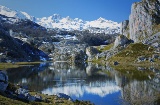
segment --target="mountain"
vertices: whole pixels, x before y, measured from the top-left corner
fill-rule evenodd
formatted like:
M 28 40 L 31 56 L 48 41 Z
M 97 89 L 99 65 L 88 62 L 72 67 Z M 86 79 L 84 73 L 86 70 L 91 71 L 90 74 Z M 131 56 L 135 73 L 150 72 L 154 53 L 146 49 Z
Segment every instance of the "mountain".
M 77 18 L 73 19 L 68 16 L 66 17 L 62 17 L 58 14 L 54 14 L 51 16 L 47 17 L 37 18 L 33 16 L 31 16 L 25 12 L 19 11 L 15 11 L 4 6 L 0 6 L 0 14 L 5 16 L 14 18 L 23 19 L 28 19 L 46 28 L 56 28 L 61 29 L 67 31 L 78 30 L 82 31 L 83 30 L 89 30 L 90 32 L 99 33 L 113 34 L 121 32 L 120 31 L 120 24 L 116 22 L 109 20 L 107 20 L 101 17 L 99 19 L 92 21 L 85 21 L 81 19 Z
M 125 21 L 122 22 L 121 27 L 121 33 L 125 35 L 136 42 L 141 42 L 146 39 L 152 36 L 160 31 L 160 0 L 140 0 L 142 1 L 133 3 L 131 9 L 131 13 L 129 17 L 129 20 Z
M 15 11 L 8 8 L 4 6 L 1 6 L 0 4 L 0 14 L 3 15 L 8 16 L 6 17 L 11 17 L 23 19 L 28 19 L 32 21 L 35 21 L 35 17 L 31 16 L 25 12 L 19 11 Z
M 0 26 L 0 62 L 13 62 L 30 61 L 41 61 L 48 60 L 48 58 L 49 58 L 47 54 L 46 54 L 42 51 L 34 47 L 28 43 L 21 40 L 20 39 L 11 37 L 8 32 L 7 32 L 2 28 Z

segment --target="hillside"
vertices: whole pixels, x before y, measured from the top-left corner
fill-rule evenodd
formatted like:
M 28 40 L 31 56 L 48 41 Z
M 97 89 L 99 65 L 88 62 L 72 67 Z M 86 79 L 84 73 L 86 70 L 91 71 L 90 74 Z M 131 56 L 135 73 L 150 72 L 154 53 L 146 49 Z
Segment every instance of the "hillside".
M 38 61 L 42 60 L 43 61 L 48 59 L 48 56 L 42 51 L 30 45 L 29 44 L 22 41 L 18 39 L 12 37 L 2 29 L 0 29 L 0 51 L 1 53 L 0 58 L 1 62 L 12 62 L 29 61 Z

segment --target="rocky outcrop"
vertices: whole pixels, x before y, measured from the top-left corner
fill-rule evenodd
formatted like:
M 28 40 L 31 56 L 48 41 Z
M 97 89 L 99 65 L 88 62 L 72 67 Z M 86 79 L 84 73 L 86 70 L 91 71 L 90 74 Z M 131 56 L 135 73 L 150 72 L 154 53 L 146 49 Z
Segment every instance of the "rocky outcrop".
M 114 48 L 118 47 L 119 46 L 123 46 L 128 43 L 129 43 L 129 39 L 125 36 L 123 35 L 119 35 L 121 36 L 116 37 L 116 39 L 114 43 Z
M 2 62 L 12 62 L 29 61 L 38 61 L 42 60 L 40 61 L 48 60 L 48 55 L 46 54 L 42 51 L 34 47 L 34 46 L 20 40 L 16 38 L 11 37 L 8 32 L 7 32 L 4 30 L 0 28 L 0 53 L 1 51 L 0 60 Z
M 88 57 L 88 61 L 94 60 L 93 59 L 96 55 L 97 54 L 100 52 L 95 48 L 91 46 L 86 48 L 86 53 Z
M 149 37 L 155 33 L 159 32 L 160 20 L 160 0 L 142 0 L 141 2 L 137 2 L 132 4 L 130 17 L 129 18 L 129 28 L 127 25 L 127 21 L 122 22 L 121 27 L 121 32 L 122 34 L 127 36 L 128 35 L 130 39 L 134 40 L 134 42 L 140 42 L 146 38 Z M 128 32 L 128 28 L 129 30 L 129 35 Z
M 86 59 L 87 58 L 85 53 L 86 45 L 84 44 L 74 44 L 70 43 L 73 41 L 69 41 L 69 40 L 67 41 L 62 42 L 64 41 L 62 41 L 54 45 L 55 47 L 54 52 L 51 54 L 50 55 L 53 59 L 53 61 L 63 61 L 77 63 L 83 63 Z
M 121 24 L 120 29 L 120 34 L 125 35 L 128 39 L 130 37 L 129 28 L 129 20 L 126 20 L 122 22 L 121 22 L 120 26 Z
M 0 92 L 4 92 L 6 89 L 8 85 L 8 76 L 2 71 L 0 71 Z

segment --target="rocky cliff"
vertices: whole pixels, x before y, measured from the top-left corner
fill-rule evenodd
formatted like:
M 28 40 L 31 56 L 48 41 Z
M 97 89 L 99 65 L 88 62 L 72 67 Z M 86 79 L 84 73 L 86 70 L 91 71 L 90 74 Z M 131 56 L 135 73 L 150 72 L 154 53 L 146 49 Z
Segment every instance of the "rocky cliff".
M 159 26 L 160 28 L 160 0 L 143 0 L 140 2 L 133 3 L 131 9 L 131 13 L 129 17 L 129 24 L 127 24 L 127 21 L 122 22 L 121 27 L 121 34 L 123 34 L 127 36 L 129 36 L 130 39 L 134 40 L 134 42 L 140 42 L 146 38 L 147 38 L 156 33 L 160 31 Z M 129 33 L 128 35 L 128 31 L 129 29 Z
M 48 60 L 48 58 L 49 58 L 47 54 L 46 54 L 42 51 L 36 48 L 31 45 L 16 38 L 11 37 L 8 32 L 7 32 L 0 28 L 0 62 L 12 62 L 29 61 L 38 61 L 42 60 L 40 61 Z
M 129 33 L 130 35 L 129 30 L 129 20 L 126 20 L 120 23 L 120 34 L 124 35 L 129 38 Z

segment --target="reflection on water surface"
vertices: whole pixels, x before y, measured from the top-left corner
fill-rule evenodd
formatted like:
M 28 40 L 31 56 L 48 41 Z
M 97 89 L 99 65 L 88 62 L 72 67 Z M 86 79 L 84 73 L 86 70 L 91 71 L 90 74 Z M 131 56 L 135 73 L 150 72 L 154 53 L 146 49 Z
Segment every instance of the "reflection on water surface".
M 127 76 L 113 69 L 108 66 L 102 66 L 90 64 L 87 65 L 89 66 L 80 66 L 80 67 L 68 64 L 69 63 L 56 62 L 58 63 L 45 63 L 33 65 L 28 66 L 24 67 L 9 69 L 8 68 L 7 73 L 9 77 L 9 81 L 15 84 L 19 84 L 23 86 L 27 86 L 30 88 L 29 89 L 41 92 L 45 94 L 49 94 L 50 95 L 60 93 L 64 93 L 70 96 L 74 99 L 85 100 L 89 100 L 97 105 L 103 105 L 110 104 L 114 105 L 129 104 L 158 104 L 157 101 L 158 100 L 157 95 L 159 95 L 160 91 L 160 78 L 156 77 L 156 76 L 152 78 L 150 77 L 145 78 L 147 79 L 140 80 L 136 78 L 130 78 Z

